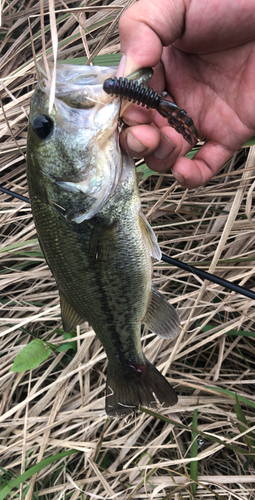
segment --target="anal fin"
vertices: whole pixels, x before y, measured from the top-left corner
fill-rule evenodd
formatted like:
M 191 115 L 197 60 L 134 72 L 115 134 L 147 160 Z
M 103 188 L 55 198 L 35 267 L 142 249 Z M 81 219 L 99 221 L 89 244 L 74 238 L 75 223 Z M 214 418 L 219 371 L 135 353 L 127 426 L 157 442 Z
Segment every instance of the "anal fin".
M 85 322 L 87 320 L 83 318 L 78 314 L 76 312 L 70 305 L 61 291 L 59 291 L 60 297 L 60 303 L 61 311 L 62 323 L 64 331 L 67 333 L 69 332 L 78 325 Z
M 179 334 L 180 330 L 180 320 L 178 314 L 174 308 L 158 290 L 154 287 L 152 287 L 151 299 L 145 316 L 143 321 L 149 329 L 159 336 L 165 339 L 172 339 Z

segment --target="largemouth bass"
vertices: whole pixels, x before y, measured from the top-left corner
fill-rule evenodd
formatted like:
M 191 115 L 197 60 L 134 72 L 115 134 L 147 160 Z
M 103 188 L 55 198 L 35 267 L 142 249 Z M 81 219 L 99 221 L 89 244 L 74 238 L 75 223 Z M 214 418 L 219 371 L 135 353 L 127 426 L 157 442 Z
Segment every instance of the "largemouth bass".
M 43 65 L 40 70 L 40 78 L 32 100 L 28 135 L 27 170 L 29 192 L 34 220 L 42 250 L 59 288 L 63 328 L 67 332 L 85 321 L 89 322 L 103 345 L 108 358 L 108 370 L 106 396 L 106 413 L 111 416 L 122 416 L 131 413 L 141 405 L 152 407 L 159 404 L 166 407 L 173 405 L 177 402 L 177 396 L 168 382 L 144 356 L 141 346 L 141 322 L 145 323 L 154 332 L 164 338 L 173 338 L 180 332 L 179 319 L 175 310 L 151 284 L 152 263 L 151 256 L 160 259 L 161 254 L 155 235 L 142 212 L 133 159 L 119 149 L 118 131 L 119 99 L 112 98 L 103 91 L 102 82 L 115 74 L 116 68 L 87 67 L 58 64 L 57 71 L 55 104 L 49 113 L 49 102 L 50 86 Z

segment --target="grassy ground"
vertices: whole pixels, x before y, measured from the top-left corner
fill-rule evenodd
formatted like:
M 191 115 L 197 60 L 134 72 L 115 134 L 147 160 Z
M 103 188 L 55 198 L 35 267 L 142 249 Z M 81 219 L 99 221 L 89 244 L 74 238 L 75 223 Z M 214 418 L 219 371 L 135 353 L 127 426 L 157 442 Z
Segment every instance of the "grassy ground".
M 254 453 L 255 449 L 254 344 L 254 301 L 161 262 L 155 264 L 153 280 L 178 311 L 182 321 L 182 332 L 174 342 L 159 339 L 143 328 L 144 353 L 167 377 L 178 393 L 179 401 L 175 407 L 156 413 L 145 409 L 126 420 L 107 419 L 104 410 L 104 393 L 107 364 L 105 352 L 87 323 L 73 332 L 72 343 L 52 352 L 51 356 L 36 369 L 17 374 L 9 371 L 16 356 L 24 346 L 36 337 L 48 340 L 56 346 L 63 345 L 58 292 L 53 278 L 45 262 L 38 243 L 29 204 L 0 193 L 0 305 L 1 309 L 0 332 L 0 498 L 51 499 L 180 499 L 253 499 L 255 490 Z M 255 224 L 253 218 L 253 197 L 255 166 L 255 147 L 243 147 L 209 184 L 198 189 L 188 191 L 182 190 L 171 174 L 150 176 L 139 182 L 143 209 L 154 229 L 164 253 L 254 290 L 255 244 Z M 113 54 L 119 52 L 117 20 L 122 8 L 129 4 L 126 0 L 104 1 L 101 9 L 88 0 L 85 6 L 95 10 L 77 9 L 79 2 L 55 0 L 56 30 L 52 15 L 45 14 L 43 26 L 40 8 L 48 13 L 48 5 L 32 1 L 18 2 L 14 0 L 2 3 L 2 13 L 0 75 L 2 106 L 0 113 L 0 173 L 2 186 L 28 197 L 25 168 L 26 136 L 30 100 L 36 81 L 34 57 L 41 58 L 43 49 L 49 56 L 58 42 L 58 59 Z

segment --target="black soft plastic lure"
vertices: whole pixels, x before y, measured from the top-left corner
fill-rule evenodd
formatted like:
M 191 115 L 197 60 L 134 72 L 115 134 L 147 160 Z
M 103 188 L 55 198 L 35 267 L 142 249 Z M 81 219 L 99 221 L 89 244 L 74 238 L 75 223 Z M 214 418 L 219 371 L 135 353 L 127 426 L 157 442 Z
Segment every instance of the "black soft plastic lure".
M 167 118 L 168 122 L 177 132 L 181 134 L 188 143 L 192 146 L 196 142 L 200 140 L 199 134 L 192 119 L 187 115 L 186 111 L 180 108 L 173 102 L 166 99 L 156 91 L 146 86 L 140 84 L 136 81 L 125 78 L 119 78 L 115 77 L 113 78 L 109 78 L 104 81 L 103 88 L 107 94 L 115 95 L 141 105 L 149 108 L 156 109 L 163 117 Z

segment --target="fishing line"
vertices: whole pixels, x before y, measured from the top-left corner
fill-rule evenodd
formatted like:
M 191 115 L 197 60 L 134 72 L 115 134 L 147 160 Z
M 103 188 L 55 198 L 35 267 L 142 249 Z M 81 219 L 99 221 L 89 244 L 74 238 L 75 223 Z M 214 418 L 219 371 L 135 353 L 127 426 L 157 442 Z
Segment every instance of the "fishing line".
M 173 258 L 170 257 L 162 253 L 162 261 L 189 272 L 190 273 L 196 275 L 204 280 L 210 281 L 230 290 L 247 297 L 255 300 L 255 292 L 254 292 L 243 287 L 230 282 L 230 281 L 224 279 L 202 270 Z M 0 186 L 0 191 L 6 194 L 19 199 L 27 203 L 31 203 L 30 202 L 29 198 L 25 197 L 14 192 L 10 190 L 4 188 Z

